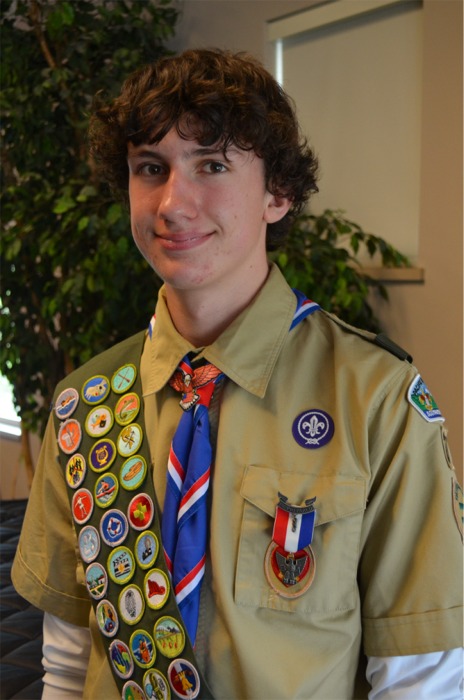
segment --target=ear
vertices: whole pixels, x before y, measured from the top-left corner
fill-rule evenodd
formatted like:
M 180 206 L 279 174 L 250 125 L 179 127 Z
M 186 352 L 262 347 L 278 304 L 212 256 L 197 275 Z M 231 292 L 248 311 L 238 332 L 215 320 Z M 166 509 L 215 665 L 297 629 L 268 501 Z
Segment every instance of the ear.
M 268 194 L 268 198 L 263 217 L 266 223 L 269 224 L 275 223 L 280 220 L 286 215 L 290 208 L 292 203 L 290 199 L 284 196 Z

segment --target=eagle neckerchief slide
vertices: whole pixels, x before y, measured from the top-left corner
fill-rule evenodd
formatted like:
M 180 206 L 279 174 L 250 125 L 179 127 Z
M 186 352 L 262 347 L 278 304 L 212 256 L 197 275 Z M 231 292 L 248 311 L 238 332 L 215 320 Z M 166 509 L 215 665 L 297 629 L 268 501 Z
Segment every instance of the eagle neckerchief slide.
M 106 352 L 102 361 L 99 356 L 59 384 L 53 410 L 60 455 L 85 574 L 85 579 L 112 672 L 123 700 L 167 700 L 171 697 L 208 700 L 213 698 L 198 667 L 192 647 L 174 597 L 161 543 L 160 516 L 149 466 L 150 456 L 146 437 L 139 367 L 144 338 L 144 333 Z

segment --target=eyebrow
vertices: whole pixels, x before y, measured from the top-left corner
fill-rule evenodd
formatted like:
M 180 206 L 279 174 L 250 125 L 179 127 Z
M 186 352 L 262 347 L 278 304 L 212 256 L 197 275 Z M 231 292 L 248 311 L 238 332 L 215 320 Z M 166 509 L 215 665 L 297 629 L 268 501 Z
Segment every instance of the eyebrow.
M 186 159 L 205 156 L 214 156 L 221 155 L 227 159 L 227 154 L 232 153 L 238 153 L 238 150 L 233 147 L 229 147 L 225 153 L 223 149 L 216 147 L 203 147 L 201 146 L 192 150 L 185 150 L 183 154 Z M 139 148 L 135 146 L 135 152 L 128 153 L 128 159 L 135 158 L 157 158 L 164 159 L 163 155 L 157 151 L 156 147 L 143 146 Z

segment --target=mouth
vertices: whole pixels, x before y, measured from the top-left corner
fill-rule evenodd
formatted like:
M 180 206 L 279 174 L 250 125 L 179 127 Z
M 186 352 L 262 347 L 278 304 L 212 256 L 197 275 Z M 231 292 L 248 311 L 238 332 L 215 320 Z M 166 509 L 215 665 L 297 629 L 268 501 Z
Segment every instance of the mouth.
M 188 232 L 190 233 L 168 234 L 159 234 L 155 233 L 155 239 L 158 240 L 162 247 L 168 250 L 174 251 L 179 250 L 179 251 L 186 250 L 199 246 L 208 240 L 213 234 L 211 233 L 206 233 Z

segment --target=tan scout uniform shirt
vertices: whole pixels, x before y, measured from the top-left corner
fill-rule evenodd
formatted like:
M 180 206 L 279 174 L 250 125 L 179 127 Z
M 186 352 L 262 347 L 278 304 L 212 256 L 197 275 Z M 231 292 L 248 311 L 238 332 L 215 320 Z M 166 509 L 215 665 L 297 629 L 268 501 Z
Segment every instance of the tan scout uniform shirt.
M 205 586 L 197 647 L 206 646 L 205 675 L 216 698 L 310 698 L 323 699 L 368 697 L 362 682 L 364 654 L 378 656 L 418 654 L 461 646 L 461 542 L 452 507 L 452 481 L 454 474 L 442 442 L 442 423 L 429 423 L 406 400 L 408 388 L 417 373 L 415 368 L 347 329 L 319 310 L 289 332 L 296 299 L 275 267 L 257 298 L 203 354 L 228 376 L 221 395 L 212 491 L 209 575 Z M 12 578 L 20 593 L 38 606 L 75 624 L 87 625 L 90 607 L 83 581 L 63 475 L 56 461 L 56 439 L 49 425 L 35 479 Z M 161 293 L 152 342 L 147 338 L 141 364 L 147 429 L 157 496 L 163 503 L 169 444 L 180 414 L 177 394 L 166 384 L 181 358 L 193 348 L 174 330 Z M 316 496 L 317 517 L 313 543 L 317 571 L 312 585 L 301 597 L 291 600 L 280 597 L 269 587 L 262 564 L 271 538 L 278 491 L 296 505 Z M 332 417 L 336 429 L 330 443 L 318 449 L 305 449 L 292 436 L 292 423 L 299 414 L 308 409 L 321 409 Z M 118 697 L 92 616 L 93 644 L 85 692 L 86 699 Z

